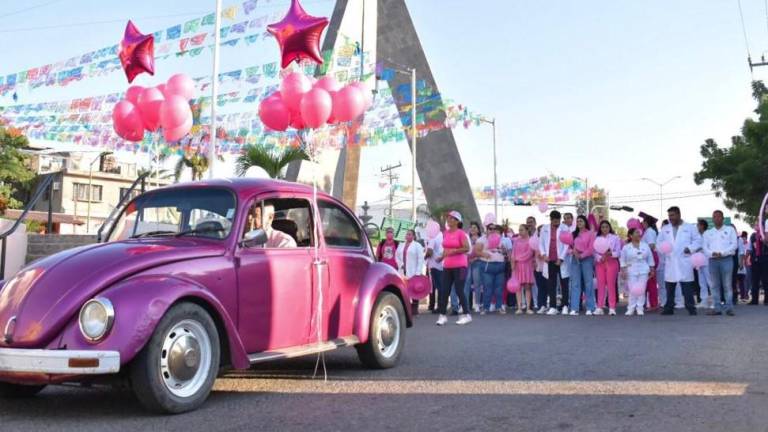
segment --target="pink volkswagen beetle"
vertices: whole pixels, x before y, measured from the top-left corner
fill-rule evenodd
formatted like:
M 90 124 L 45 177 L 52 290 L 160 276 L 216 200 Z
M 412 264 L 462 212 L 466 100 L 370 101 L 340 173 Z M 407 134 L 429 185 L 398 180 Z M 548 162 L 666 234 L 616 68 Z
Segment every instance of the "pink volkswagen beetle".
M 394 367 L 402 355 L 406 327 L 411 327 L 410 300 L 403 281 L 392 267 L 375 262 L 367 236 L 353 213 L 334 198 L 320 192 L 315 203 L 310 187 L 279 181 L 237 179 L 178 185 L 149 192 L 134 199 L 111 224 L 104 243 L 69 250 L 33 263 L 0 285 L 0 396 L 13 397 L 34 395 L 50 383 L 87 383 L 106 378 L 127 380 L 141 403 L 150 410 L 174 414 L 195 409 L 206 400 L 219 373 L 227 368 L 246 369 L 252 364 L 313 354 L 344 347 L 355 347 L 363 364 L 374 369 Z

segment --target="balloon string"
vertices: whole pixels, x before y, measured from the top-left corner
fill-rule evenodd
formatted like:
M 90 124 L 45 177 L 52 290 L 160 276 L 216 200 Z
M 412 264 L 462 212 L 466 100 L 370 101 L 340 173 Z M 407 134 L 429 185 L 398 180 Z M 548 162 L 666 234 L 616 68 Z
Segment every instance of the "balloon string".
M 314 235 L 315 239 L 314 248 L 314 264 L 317 276 L 317 283 L 318 297 L 316 311 L 316 321 L 317 343 L 319 348 L 323 341 L 322 332 L 323 296 L 323 274 L 322 270 L 323 266 L 320 255 L 319 240 L 320 228 L 320 218 L 318 200 L 317 174 L 316 170 L 317 160 L 317 148 L 311 135 L 309 142 L 306 146 L 309 151 L 312 164 L 313 192 L 313 204 L 318 213 L 314 219 Z M 320 363 L 322 363 L 324 375 L 324 381 L 327 382 L 328 378 L 324 352 L 319 352 L 317 358 L 313 378 L 316 378 Z

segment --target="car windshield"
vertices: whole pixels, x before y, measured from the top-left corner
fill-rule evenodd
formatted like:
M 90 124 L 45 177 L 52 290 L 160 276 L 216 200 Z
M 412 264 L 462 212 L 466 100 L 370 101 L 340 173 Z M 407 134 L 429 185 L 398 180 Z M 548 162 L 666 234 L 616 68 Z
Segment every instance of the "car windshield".
M 215 188 L 180 188 L 154 191 L 138 197 L 127 206 L 116 222 L 108 240 L 117 241 L 133 238 L 194 236 L 215 239 L 225 239 L 230 233 L 235 215 L 236 201 L 233 193 L 225 189 Z

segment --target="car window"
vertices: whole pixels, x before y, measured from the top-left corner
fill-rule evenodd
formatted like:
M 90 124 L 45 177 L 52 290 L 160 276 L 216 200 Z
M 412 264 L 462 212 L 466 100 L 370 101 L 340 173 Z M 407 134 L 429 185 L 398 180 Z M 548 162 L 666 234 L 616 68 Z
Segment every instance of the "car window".
M 304 199 L 286 198 L 284 199 L 272 199 L 257 201 L 250 205 L 243 231 L 243 236 L 250 231 L 256 229 L 266 229 L 268 236 L 268 243 L 263 247 L 270 248 L 303 247 L 313 247 L 312 220 L 309 201 Z
M 322 201 L 318 203 L 320 212 L 324 237 L 326 244 L 330 247 L 360 247 L 363 245 L 362 234 L 354 218 L 346 211 L 332 202 Z

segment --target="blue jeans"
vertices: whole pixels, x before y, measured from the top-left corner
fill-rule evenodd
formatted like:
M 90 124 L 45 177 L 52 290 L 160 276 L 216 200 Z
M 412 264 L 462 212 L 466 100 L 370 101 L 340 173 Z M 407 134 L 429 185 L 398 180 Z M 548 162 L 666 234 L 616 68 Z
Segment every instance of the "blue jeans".
M 471 309 L 473 304 L 481 304 L 480 296 L 479 294 L 482 290 L 482 270 L 484 267 L 484 263 L 478 260 L 477 260 L 470 263 L 467 271 L 467 275 L 464 287 L 464 292 Z M 454 290 L 451 294 L 451 308 L 454 312 L 459 310 L 459 303 L 457 295 Z M 470 295 L 473 284 L 475 287 L 475 293 L 474 298 Z
M 505 283 L 505 266 L 503 262 L 490 262 L 484 263 L 483 282 L 484 289 L 483 300 L 483 304 L 486 311 L 490 310 L 491 298 L 495 296 L 495 304 L 497 309 L 500 309 L 503 304 L 503 291 Z
M 436 306 L 437 295 L 440 291 L 442 283 L 442 270 L 431 268 L 430 273 L 432 285 L 432 289 L 429 296 L 429 310 L 434 310 Z
M 594 257 L 589 257 L 581 260 L 572 259 L 570 265 L 570 299 L 571 309 L 578 311 L 582 290 L 586 296 L 586 310 L 594 312 L 596 305 L 594 286 L 593 280 L 594 276 Z
M 733 308 L 733 296 L 732 281 L 734 268 L 733 261 L 733 257 L 729 256 L 720 258 L 711 258 L 709 261 L 709 268 L 711 295 L 713 299 L 714 306 L 716 311 L 721 312 L 723 308 L 721 304 L 721 288 L 725 297 L 725 310 L 730 312 Z

